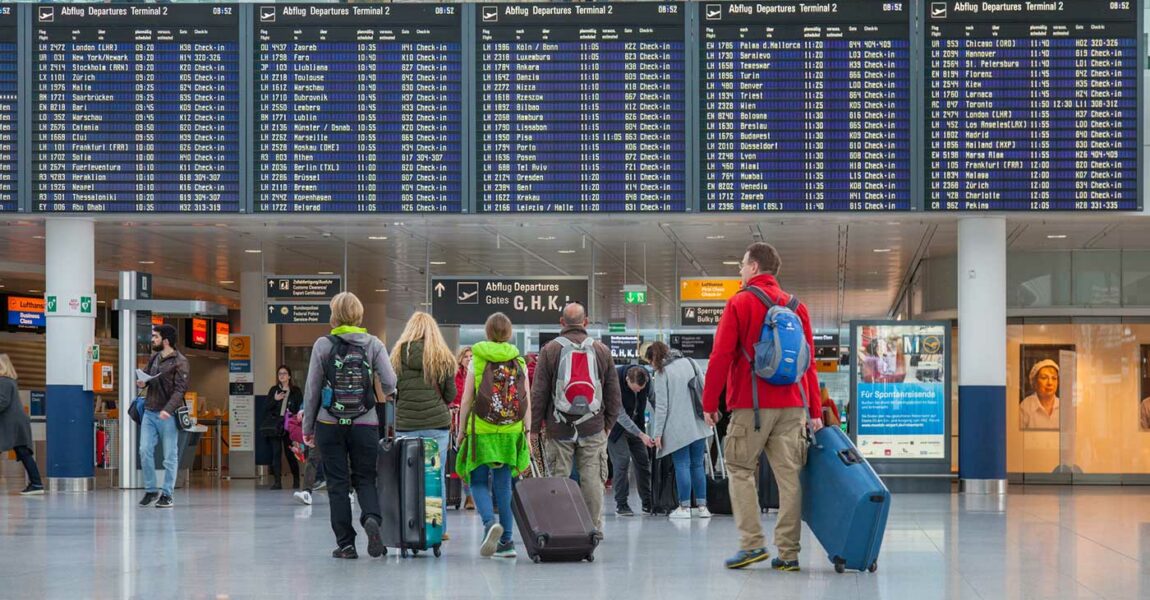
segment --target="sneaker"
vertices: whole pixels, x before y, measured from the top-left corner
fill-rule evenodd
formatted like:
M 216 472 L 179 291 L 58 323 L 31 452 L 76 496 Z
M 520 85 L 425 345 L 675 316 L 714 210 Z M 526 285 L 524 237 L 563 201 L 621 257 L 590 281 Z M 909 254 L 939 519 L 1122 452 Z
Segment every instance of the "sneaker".
M 490 557 L 496 552 L 499 542 L 499 540 L 503 533 L 503 528 L 500 524 L 495 523 L 488 528 L 479 552 L 481 557 Z
M 25 489 L 20 492 L 20 495 L 25 496 L 40 495 L 44 495 L 45 491 L 43 486 L 36 486 L 29 484 Z
M 654 513 L 653 509 L 649 506 L 643 506 L 641 509 L 641 515 L 644 516 L 652 516 Z
M 771 561 L 771 567 L 775 570 L 789 572 L 796 572 L 800 571 L 799 561 L 795 560 L 791 561 L 786 561 L 776 558 Z
M 161 495 L 157 492 L 147 492 L 139 503 L 139 506 L 145 507 L 149 506 L 155 502 Z
M 300 503 L 308 506 L 312 505 L 312 497 L 310 492 L 306 490 L 298 491 L 293 494 L 297 501 L 301 502 Z
M 369 517 L 363 522 L 363 527 L 368 537 L 368 552 L 369 556 L 376 558 L 383 555 L 384 549 L 380 529 L 381 524 L 375 517 Z
M 673 520 L 680 519 L 690 519 L 692 515 L 690 509 L 681 506 L 677 508 L 669 514 L 669 518 Z
M 710 519 L 713 515 L 705 505 L 696 509 L 692 509 L 691 513 L 693 517 L 703 519 Z
M 349 545 L 335 550 L 331 553 L 333 558 L 342 559 L 358 559 L 358 554 L 354 545 Z
M 315 487 L 314 485 L 313 491 L 318 491 L 326 489 L 327 485 L 325 480 L 321 480 L 317 482 L 316 481 Z
M 174 503 L 173 499 L 170 495 L 162 494 L 159 499 L 155 506 L 157 508 L 174 508 Z
M 753 550 L 741 550 L 734 556 L 726 560 L 724 564 L 729 569 L 739 569 L 755 563 L 760 562 L 769 558 L 769 554 L 765 548 L 760 548 Z
M 616 512 L 617 516 L 624 517 L 633 517 L 635 513 L 627 506 L 623 506 L 617 508 Z
M 513 540 L 507 542 L 499 542 L 496 550 L 494 554 L 494 558 L 516 558 L 517 554 Z
M 468 496 L 464 504 L 464 510 L 476 510 L 473 497 Z
M 282 482 L 280 478 L 276 478 L 273 483 L 268 489 L 275 491 L 276 490 L 282 490 Z

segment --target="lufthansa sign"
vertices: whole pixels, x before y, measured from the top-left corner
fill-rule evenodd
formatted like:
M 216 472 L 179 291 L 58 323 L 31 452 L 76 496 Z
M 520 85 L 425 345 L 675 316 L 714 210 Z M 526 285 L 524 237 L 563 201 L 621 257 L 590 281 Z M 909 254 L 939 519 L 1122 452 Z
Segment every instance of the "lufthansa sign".
M 453 277 L 434 277 L 432 281 L 432 312 L 438 323 L 449 325 L 481 325 L 493 312 L 501 312 L 507 315 L 515 325 L 557 325 L 564 306 L 573 300 L 586 304 L 589 294 L 587 277 L 531 277 L 509 278 Z

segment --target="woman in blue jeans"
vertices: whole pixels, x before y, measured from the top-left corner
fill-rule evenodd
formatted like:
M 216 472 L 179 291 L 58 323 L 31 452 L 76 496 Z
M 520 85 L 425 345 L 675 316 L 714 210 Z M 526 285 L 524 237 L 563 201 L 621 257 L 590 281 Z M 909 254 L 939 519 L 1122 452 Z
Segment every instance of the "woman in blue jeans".
M 459 449 L 455 471 L 470 485 L 475 504 L 485 527 L 484 539 L 479 552 L 482 557 L 515 558 L 517 553 L 511 538 L 514 522 L 511 507 L 512 479 L 530 466 L 530 455 L 524 418 L 530 414 L 530 385 L 525 363 L 517 348 L 508 342 L 512 337 L 512 322 L 502 313 L 495 313 L 488 318 L 485 327 L 487 340 L 474 345 L 461 405 Z M 495 519 L 493 503 L 499 507 L 499 523 Z
M 694 406 L 695 402 L 691 389 L 693 381 L 697 382 L 697 389 L 701 395 L 703 375 L 691 359 L 683 357 L 679 351 L 670 349 L 664 342 L 655 342 L 648 348 L 645 357 L 655 370 L 651 385 L 655 404 L 653 420 L 657 458 L 671 456 L 675 467 L 676 485 L 680 506 L 670 514 L 670 519 L 710 518 L 711 514 L 707 508 L 704 460 L 707 439 L 713 433 Z M 692 494 L 698 507 L 693 514 L 690 507 Z

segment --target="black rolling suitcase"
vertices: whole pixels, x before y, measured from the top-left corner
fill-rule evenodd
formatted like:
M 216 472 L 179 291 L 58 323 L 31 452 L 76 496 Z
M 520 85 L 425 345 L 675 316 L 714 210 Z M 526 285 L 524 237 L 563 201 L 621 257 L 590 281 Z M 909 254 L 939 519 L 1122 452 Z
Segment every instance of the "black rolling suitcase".
M 442 509 L 440 505 L 440 517 L 429 523 L 426 487 L 428 468 L 426 461 L 425 440 L 418 438 L 388 438 L 380 441 L 377 459 L 377 483 L 381 512 L 381 537 L 385 546 L 400 549 L 401 556 L 407 557 L 409 550 L 413 556 L 430 548 L 437 557 L 441 555 Z M 440 489 L 432 490 L 437 500 Z
M 568 477 L 539 477 L 536 469 L 534 477 L 520 480 L 513 488 L 512 510 L 527 554 L 534 562 L 593 561 L 599 538 L 578 484 Z
M 769 509 L 779 510 L 779 493 L 778 486 L 765 451 L 760 455 L 757 479 L 759 503 L 762 512 L 768 512 Z
M 458 447 L 453 440 L 447 454 L 447 463 L 444 467 L 446 487 L 446 506 L 449 506 L 457 510 L 460 509 L 463 501 L 462 493 L 463 483 L 461 478 L 456 474 L 455 469 L 456 461 L 458 453 Z

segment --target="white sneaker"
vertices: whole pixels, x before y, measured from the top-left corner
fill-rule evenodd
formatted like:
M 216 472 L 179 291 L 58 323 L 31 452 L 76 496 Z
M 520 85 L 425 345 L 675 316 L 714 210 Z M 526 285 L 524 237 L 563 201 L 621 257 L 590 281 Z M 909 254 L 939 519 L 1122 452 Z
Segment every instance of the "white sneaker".
M 296 500 L 303 504 L 308 506 L 312 505 L 312 499 L 310 491 L 306 490 L 298 491 L 293 494 Z
M 689 520 L 692 517 L 691 510 L 680 506 L 670 513 L 669 518 L 673 520 L 680 519 L 685 519 Z
M 708 519 L 712 517 L 712 514 L 705 505 L 704 507 L 700 507 L 691 511 L 693 517 L 704 519 Z

